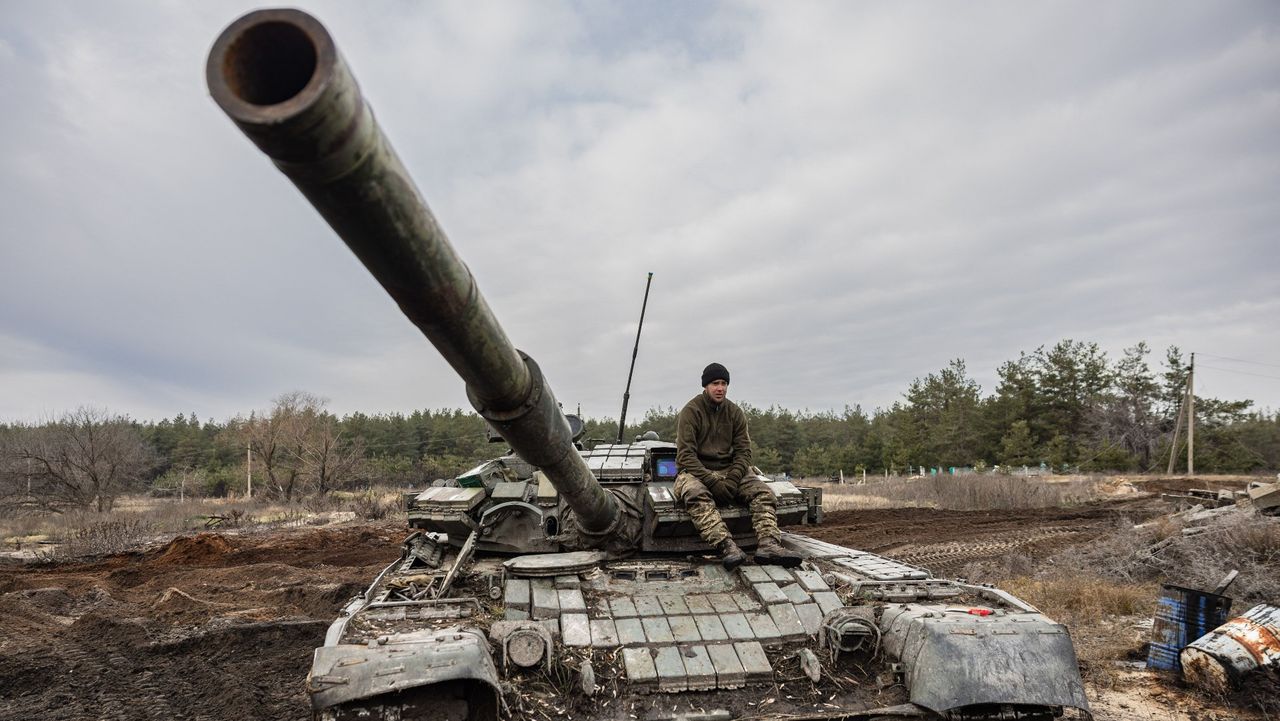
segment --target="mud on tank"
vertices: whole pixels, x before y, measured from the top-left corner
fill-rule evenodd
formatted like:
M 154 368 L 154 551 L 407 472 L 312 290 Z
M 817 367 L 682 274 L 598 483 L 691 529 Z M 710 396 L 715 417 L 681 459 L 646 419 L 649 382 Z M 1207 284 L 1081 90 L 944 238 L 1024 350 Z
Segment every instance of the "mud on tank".
M 305 12 L 285 9 L 252 11 L 223 30 L 208 55 L 208 87 L 219 106 L 303 193 L 464 381 L 473 406 L 510 448 L 507 454 L 413 496 L 408 503 L 409 534 L 400 557 L 343 608 L 314 657 L 306 685 L 316 719 L 470 719 L 571 717 L 593 719 L 756 719 L 1049 718 L 1090 715 L 1068 630 L 1004 591 L 933 577 L 927 570 L 803 535 L 804 526 L 821 522 L 821 491 L 773 481 L 784 545 L 803 559 L 798 567 L 748 565 L 726 572 L 674 498 L 675 445 L 654 438 L 582 448 L 580 422 L 563 414 L 535 361 L 514 348 L 383 134 L 327 29 Z M 746 508 L 724 508 L 725 522 L 744 546 L 754 541 Z

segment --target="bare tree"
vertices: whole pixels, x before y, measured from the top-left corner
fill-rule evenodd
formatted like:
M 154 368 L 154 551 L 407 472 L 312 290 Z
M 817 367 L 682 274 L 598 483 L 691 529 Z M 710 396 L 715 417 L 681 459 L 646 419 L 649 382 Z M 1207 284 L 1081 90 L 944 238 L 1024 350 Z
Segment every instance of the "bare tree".
M 0 454 L 6 461 L 9 498 L 22 498 L 24 504 L 58 512 L 71 508 L 91 508 L 99 512 L 110 511 L 118 495 L 141 485 L 146 475 L 155 465 L 155 456 L 133 423 L 123 416 L 111 416 L 105 410 L 82 407 L 54 422 L 39 426 L 18 426 L 5 433 Z
M 345 478 L 355 474 L 363 463 L 363 449 L 359 441 L 346 441 L 339 430 L 336 417 L 324 410 L 326 400 L 305 392 L 295 391 L 280 396 L 274 400 L 271 411 L 261 417 L 251 416 L 245 428 L 256 461 L 267 478 L 270 492 L 287 500 L 310 490 L 325 494 L 335 489 Z
M 307 394 L 297 391 L 277 397 L 270 412 L 260 417 L 251 415 L 244 429 L 254 457 L 267 478 L 268 493 L 288 500 L 292 499 L 300 475 L 299 450 L 296 445 L 298 435 L 294 427 L 298 424 L 299 408 L 307 402 L 317 400 Z
M 356 474 L 363 466 L 363 445 L 358 438 L 349 443 L 338 428 L 337 419 L 331 414 L 315 408 L 304 413 L 296 427 L 298 433 L 297 444 L 303 477 L 308 486 L 323 495 L 337 488 L 344 480 Z

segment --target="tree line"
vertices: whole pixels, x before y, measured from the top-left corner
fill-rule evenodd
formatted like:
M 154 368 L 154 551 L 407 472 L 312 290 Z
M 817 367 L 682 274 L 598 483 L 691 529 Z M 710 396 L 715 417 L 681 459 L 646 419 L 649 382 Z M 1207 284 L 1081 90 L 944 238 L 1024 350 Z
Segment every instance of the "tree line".
M 1065 340 L 1001 364 L 995 391 L 985 395 L 960 358 L 912 383 L 893 406 L 868 413 L 859 406 L 846 406 L 842 412 L 808 413 L 743 404 L 749 419 L 757 467 L 809 478 L 836 473 L 896 474 L 931 469 L 1045 466 L 1055 470 L 1147 472 L 1165 470 L 1185 392 L 1189 364 L 1177 347 L 1168 348 L 1159 371 L 1151 369 L 1147 344 L 1139 342 L 1113 361 L 1094 343 Z M 254 496 L 287 500 L 376 484 L 415 488 L 453 475 L 506 449 L 491 444 L 484 422 L 475 413 L 452 409 L 340 417 L 326 410 L 324 400 L 301 391 L 277 397 L 268 410 L 217 422 L 183 414 L 157 421 L 140 421 L 84 407 L 49 423 L 0 425 L 0 502 L 7 507 L 54 511 L 78 508 L 108 511 L 120 493 L 141 491 L 178 496 L 246 494 L 252 481 Z M 1199 473 L 1247 473 L 1280 468 L 1280 413 L 1258 413 L 1249 402 L 1196 397 L 1195 466 Z M 626 430 L 629 435 L 655 430 L 663 439 L 674 439 L 677 408 L 653 409 Z M 616 419 L 586 419 L 585 444 L 614 440 L 617 434 Z

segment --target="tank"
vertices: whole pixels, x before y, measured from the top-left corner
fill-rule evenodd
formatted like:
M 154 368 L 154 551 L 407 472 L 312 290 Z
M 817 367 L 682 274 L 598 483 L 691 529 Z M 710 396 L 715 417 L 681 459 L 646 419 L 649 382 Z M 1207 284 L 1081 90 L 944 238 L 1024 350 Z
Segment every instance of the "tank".
M 255 11 L 231 23 L 217 39 L 208 57 L 207 80 L 214 101 L 301 191 L 462 379 L 470 401 L 506 452 L 407 498 L 408 533 L 398 558 L 341 609 L 314 655 L 306 686 L 315 719 L 455 719 L 538 718 L 627 719 L 758 719 L 1045 718 L 1090 714 L 1068 630 L 1005 591 L 932 576 L 926 569 L 808 537 L 803 530 L 822 521 L 822 490 L 772 481 L 784 545 L 803 560 L 795 567 L 745 565 L 728 572 L 698 534 L 673 492 L 676 446 L 649 433 L 630 443 L 582 444 L 580 420 L 565 414 L 535 361 L 515 349 L 379 127 L 327 29 L 305 12 L 281 9 Z M 720 509 L 731 532 L 746 548 L 755 544 L 747 508 Z

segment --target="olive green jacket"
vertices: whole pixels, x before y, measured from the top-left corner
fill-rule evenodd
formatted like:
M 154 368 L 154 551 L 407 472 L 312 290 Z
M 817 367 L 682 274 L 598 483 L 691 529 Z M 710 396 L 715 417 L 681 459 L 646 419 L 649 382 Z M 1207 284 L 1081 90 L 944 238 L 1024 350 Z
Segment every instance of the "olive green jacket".
M 677 463 L 680 471 L 689 473 L 703 481 L 709 480 L 714 472 L 722 472 L 728 481 L 737 483 L 748 473 L 752 457 L 747 419 L 743 411 L 727 398 L 718 406 L 703 392 L 688 402 L 678 415 L 676 429 Z

